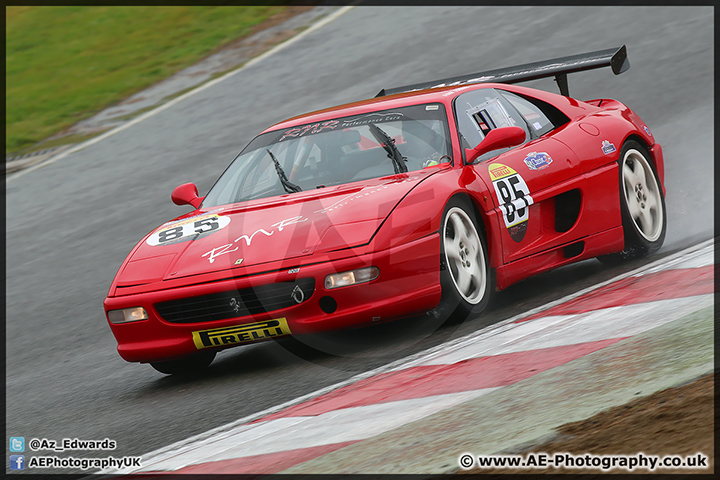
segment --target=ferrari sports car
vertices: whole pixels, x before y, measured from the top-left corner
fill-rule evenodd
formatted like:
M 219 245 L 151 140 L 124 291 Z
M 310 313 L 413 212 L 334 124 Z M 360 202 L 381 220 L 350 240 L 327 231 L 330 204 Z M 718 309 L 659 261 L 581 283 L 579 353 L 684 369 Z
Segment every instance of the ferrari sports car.
M 567 74 L 609 66 L 616 76 L 629 68 L 625 46 L 616 48 L 385 90 L 373 98 L 290 118 L 255 136 L 202 198 L 193 183 L 182 184 L 171 193 L 174 203 L 195 209 L 162 225 L 145 236 L 122 263 L 103 304 L 122 359 L 149 364 L 162 373 L 177 373 L 208 366 L 219 350 L 278 337 L 310 334 L 425 314 L 458 319 L 483 311 L 494 292 L 528 277 L 594 256 L 607 263 L 650 254 L 662 247 L 666 229 L 663 153 L 648 127 L 629 107 L 613 99 L 576 100 L 569 96 Z M 515 84 L 544 77 L 555 77 L 560 95 Z

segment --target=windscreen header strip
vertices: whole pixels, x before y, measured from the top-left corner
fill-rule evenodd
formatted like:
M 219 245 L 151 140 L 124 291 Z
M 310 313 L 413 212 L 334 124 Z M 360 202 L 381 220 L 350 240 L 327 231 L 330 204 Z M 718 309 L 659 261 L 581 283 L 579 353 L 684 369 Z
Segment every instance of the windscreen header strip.
M 419 90 L 488 82 L 499 83 L 516 83 L 554 76 L 562 95 L 569 96 L 567 84 L 567 74 L 587 70 L 601 68 L 609 66 L 615 75 L 625 72 L 630 66 L 627 58 L 626 45 L 620 47 L 526 64 L 455 77 L 381 90 L 376 96 L 377 97 Z

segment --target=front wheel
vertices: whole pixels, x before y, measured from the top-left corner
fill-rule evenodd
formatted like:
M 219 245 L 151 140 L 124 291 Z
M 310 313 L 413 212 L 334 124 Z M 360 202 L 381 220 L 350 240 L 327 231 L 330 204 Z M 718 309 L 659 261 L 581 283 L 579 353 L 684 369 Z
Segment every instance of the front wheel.
M 667 223 L 665 202 L 661 186 L 654 168 L 649 160 L 650 156 L 645 148 L 635 141 L 627 141 L 623 147 L 619 161 L 619 184 L 622 220 L 625 242 L 624 251 L 598 258 L 605 263 L 616 263 L 620 261 L 649 255 L 659 250 L 664 241 Z
M 204 351 L 180 359 L 156 362 L 151 362 L 150 365 L 156 370 L 161 373 L 168 374 L 185 374 L 200 371 L 208 367 L 212 362 L 216 355 L 216 351 Z
M 466 199 L 453 199 L 446 206 L 441 226 L 441 272 L 442 300 L 438 309 L 443 315 L 456 321 L 464 320 L 470 313 L 480 313 L 488 306 L 494 287 L 494 278 L 491 272 L 486 244 L 482 231 L 477 228 L 478 224 L 474 210 Z

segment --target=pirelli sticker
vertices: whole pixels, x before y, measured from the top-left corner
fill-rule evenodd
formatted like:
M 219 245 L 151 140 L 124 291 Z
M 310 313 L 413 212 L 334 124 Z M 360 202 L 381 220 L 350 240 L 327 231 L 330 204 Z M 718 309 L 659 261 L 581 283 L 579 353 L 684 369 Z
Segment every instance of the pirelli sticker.
M 292 334 L 291 333 L 285 317 L 261 322 L 208 330 L 194 331 L 192 333 L 194 344 L 198 350 L 206 348 L 247 343 L 254 342 L 259 340 Z
M 524 238 L 527 227 L 527 223 L 529 216 L 529 206 L 534 203 L 527 184 L 520 174 L 510 167 L 503 164 L 495 163 L 488 166 L 491 180 L 495 189 L 505 225 L 513 241 L 520 242 Z

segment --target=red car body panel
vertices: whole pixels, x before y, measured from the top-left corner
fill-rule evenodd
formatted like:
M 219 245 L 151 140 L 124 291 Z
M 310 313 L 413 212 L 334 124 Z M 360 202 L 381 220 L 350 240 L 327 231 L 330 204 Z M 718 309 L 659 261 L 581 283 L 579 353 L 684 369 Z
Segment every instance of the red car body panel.
M 118 341 L 118 351 L 126 361 L 145 362 L 183 356 L 196 350 L 192 340 L 192 332 L 208 328 L 216 329 L 250 322 L 260 322 L 281 317 L 287 318 L 293 334 L 303 334 L 364 324 L 420 313 L 432 309 L 440 300 L 439 271 L 436 264 L 439 245 L 439 235 L 435 234 L 383 252 L 358 253 L 343 259 L 297 267 L 298 272 L 290 273 L 291 268 L 210 283 L 204 283 L 132 296 L 131 304 L 145 306 L 151 319 L 114 326 L 113 331 Z M 244 321 L 234 318 L 212 322 L 211 326 L 200 327 L 196 324 L 172 324 L 163 320 L 154 307 L 156 303 L 180 297 L 189 297 L 223 291 L 241 290 L 248 287 L 310 277 L 315 278 L 316 289 L 313 296 L 317 301 L 308 301 L 290 308 L 257 315 Z M 351 286 L 333 290 L 332 294 L 342 315 L 327 314 L 319 308 L 317 300 L 328 294 L 323 285 L 324 278 L 329 272 L 350 270 L 371 265 L 379 267 L 383 273 L 381 277 L 364 285 L 360 290 Z M 105 304 L 107 310 L 129 306 L 126 297 L 107 297 Z
M 445 104 L 450 130 L 453 162 L 403 174 L 218 207 L 198 209 L 157 228 L 140 241 L 120 267 L 103 305 L 106 311 L 143 306 L 150 319 L 120 324 L 110 323 L 121 356 L 127 361 L 150 362 L 183 357 L 198 350 L 197 332 L 284 318 L 292 335 L 363 325 L 432 311 L 441 301 L 440 270 L 440 229 L 444 207 L 455 194 L 469 197 L 477 209 L 487 241 L 490 266 L 496 274 L 496 288 L 501 289 L 530 276 L 576 261 L 623 250 L 624 241 L 619 197 L 618 160 L 622 144 L 632 137 L 647 145 L 662 185 L 664 179 L 663 152 L 639 117 L 622 103 L 612 100 L 580 101 L 560 95 L 512 85 L 487 83 L 399 94 L 328 109 L 290 119 L 270 127 L 266 132 L 286 130 L 339 117 L 432 102 Z M 568 123 L 491 159 L 472 165 L 465 165 L 452 102 L 461 93 L 481 88 L 492 88 L 530 96 L 553 105 L 570 119 Z M 155 306 L 163 302 L 302 279 L 314 279 L 314 291 L 308 301 L 272 312 L 198 323 L 174 323 L 164 320 Z M 513 172 L 523 178 L 532 197 L 522 241 L 505 225 L 502 203 L 494 182 Z M 151 243 L 159 235 L 172 235 L 171 229 L 212 217 L 223 227 L 201 238 L 158 246 Z M 326 275 L 371 266 L 379 267 L 381 276 L 367 283 L 329 290 L 324 285 Z M 557 231 L 558 197 L 578 200 L 579 210 L 575 223 Z M 540 161 L 552 162 L 548 168 L 529 169 L 526 160 L 541 151 Z M 330 296 L 338 306 L 330 313 L 319 302 Z M 242 344 L 236 339 L 211 346 L 220 349 Z M 265 340 L 272 332 L 247 341 Z
M 400 198 L 435 171 L 425 170 L 411 173 L 403 178 L 372 179 L 361 184 L 347 184 L 323 189 L 321 193 L 306 191 L 290 196 L 276 197 L 220 207 L 202 209 L 163 225 L 146 236 L 128 258 L 112 286 L 116 294 L 123 294 L 117 288 L 145 285 L 145 290 L 166 288 L 162 281 L 198 276 L 220 272 L 224 275 L 234 270 L 247 274 L 264 271 L 270 265 L 287 260 L 296 264 L 304 257 L 367 244 Z M 148 243 L 152 236 L 187 221 L 203 218 L 214 214 L 226 221 L 224 227 L 201 239 L 157 246 Z M 368 208 L 368 202 L 372 202 L 373 208 Z

